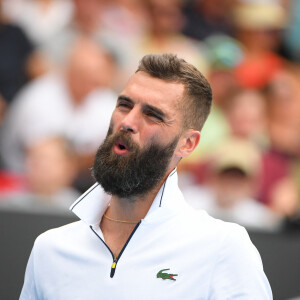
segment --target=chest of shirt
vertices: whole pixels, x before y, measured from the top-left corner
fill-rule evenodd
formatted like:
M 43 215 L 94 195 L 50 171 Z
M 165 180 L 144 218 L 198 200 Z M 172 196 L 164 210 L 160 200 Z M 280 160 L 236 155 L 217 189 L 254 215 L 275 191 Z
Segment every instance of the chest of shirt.
M 109 250 L 102 240 L 91 232 L 90 239 L 83 243 L 79 241 L 66 249 L 60 248 L 52 249 L 47 257 L 43 262 L 42 270 L 47 270 L 47 278 L 43 279 L 44 273 L 37 274 L 41 284 L 39 289 L 44 292 L 43 299 L 131 299 L 206 299 L 209 292 L 209 287 L 215 264 L 216 258 L 215 247 L 210 247 L 210 241 L 203 238 L 203 243 L 194 244 L 195 239 L 174 234 L 170 236 L 152 230 L 152 234 L 147 236 L 147 230 L 139 228 L 126 247 L 116 265 L 114 276 L 110 276 L 113 262 L 113 258 Z

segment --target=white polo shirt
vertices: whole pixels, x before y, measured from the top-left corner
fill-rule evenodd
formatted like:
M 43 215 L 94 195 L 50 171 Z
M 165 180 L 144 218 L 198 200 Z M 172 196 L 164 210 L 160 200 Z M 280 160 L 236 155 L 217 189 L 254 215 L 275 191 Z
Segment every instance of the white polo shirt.
M 264 273 L 259 253 L 251 242 L 244 228 L 238 225 L 214 219 L 202 211 L 196 211 L 186 204 L 177 185 L 177 173 L 173 171 L 158 193 L 147 215 L 137 226 L 114 265 L 112 253 L 105 242 L 99 226 L 101 218 L 109 203 L 104 199 L 101 187 L 96 184 L 78 199 L 71 208 L 82 220 L 45 232 L 36 239 L 26 271 L 24 284 L 20 299 L 75 300 L 124 299 L 132 300 L 179 299 L 212 299 L 216 300 L 235 299 L 263 300 L 272 299 L 272 293 L 267 279 Z

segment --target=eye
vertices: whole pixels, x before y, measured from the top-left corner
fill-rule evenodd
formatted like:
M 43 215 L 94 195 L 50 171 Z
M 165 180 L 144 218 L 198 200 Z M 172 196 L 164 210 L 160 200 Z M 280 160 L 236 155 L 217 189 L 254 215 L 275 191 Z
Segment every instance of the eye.
M 122 101 L 118 102 L 117 106 L 120 110 L 125 111 L 126 109 L 126 111 L 131 109 L 132 107 L 133 106 L 129 103 L 125 101 Z
M 147 112 L 146 114 L 149 119 L 154 122 L 162 122 L 164 121 L 161 116 L 158 115 L 152 112 Z

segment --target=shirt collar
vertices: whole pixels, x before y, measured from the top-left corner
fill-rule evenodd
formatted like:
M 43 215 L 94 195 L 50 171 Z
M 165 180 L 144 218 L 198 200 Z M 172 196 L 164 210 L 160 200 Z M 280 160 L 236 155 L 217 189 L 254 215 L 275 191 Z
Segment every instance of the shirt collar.
M 70 210 L 86 223 L 93 226 L 99 224 L 102 218 L 102 217 L 108 206 L 110 201 L 110 197 L 106 194 L 100 185 L 96 183 L 89 189 L 83 194 L 71 205 Z M 155 212 L 160 208 L 163 208 L 164 212 L 166 210 L 174 212 L 182 210 L 182 205 L 184 201 L 183 196 L 177 184 L 178 180 L 177 171 L 175 168 L 169 175 L 157 194 L 144 220 L 145 221 L 150 221 L 155 216 Z

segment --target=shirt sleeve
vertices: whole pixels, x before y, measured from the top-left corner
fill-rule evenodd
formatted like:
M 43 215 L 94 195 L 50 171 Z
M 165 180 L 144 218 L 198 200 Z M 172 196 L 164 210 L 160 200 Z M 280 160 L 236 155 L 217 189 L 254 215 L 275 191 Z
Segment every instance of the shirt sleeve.
M 34 248 L 33 248 L 28 261 L 25 274 L 24 282 L 23 286 L 19 300 L 36 300 L 40 299 L 38 296 L 37 292 L 35 278 L 34 265 Z
M 223 240 L 212 278 L 209 299 L 217 300 L 234 299 L 244 300 L 249 299 L 264 300 L 273 299 L 270 285 L 263 269 L 261 258 L 257 250 L 251 241 L 248 234 L 244 228 L 233 223 L 229 233 Z

